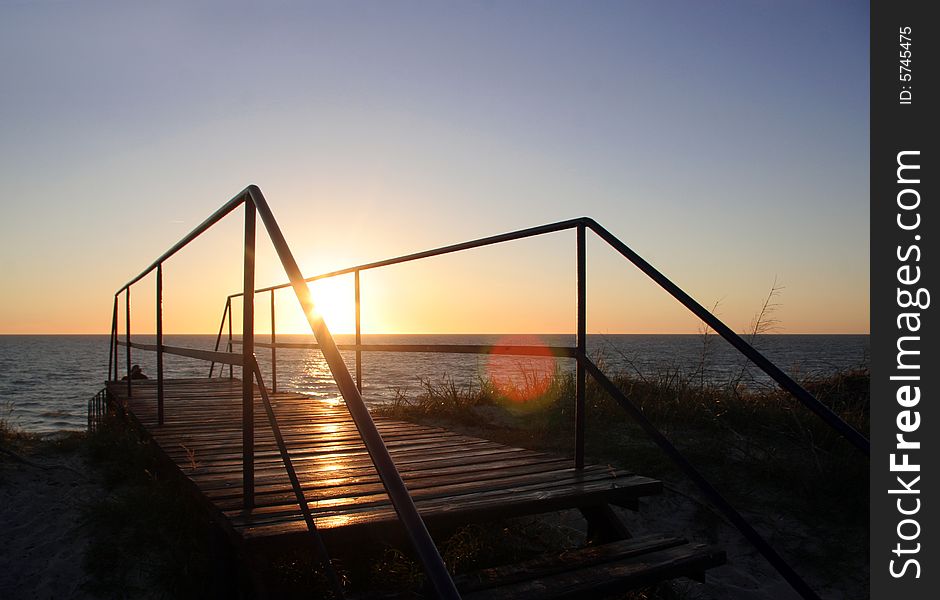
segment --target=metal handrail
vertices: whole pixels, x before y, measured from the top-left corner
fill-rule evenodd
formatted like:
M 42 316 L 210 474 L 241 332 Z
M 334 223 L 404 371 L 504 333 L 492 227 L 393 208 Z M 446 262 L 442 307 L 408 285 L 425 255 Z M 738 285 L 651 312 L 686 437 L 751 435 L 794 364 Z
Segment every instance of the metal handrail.
M 272 242 L 336 382 L 345 400 L 350 413 L 395 510 L 403 524 L 436 595 L 441 598 L 460 598 L 455 585 L 375 425 L 323 319 L 315 310 L 309 289 L 276 220 L 259 188 L 254 185 L 250 185 L 215 212 L 139 274 L 115 292 L 111 339 L 115 359 L 118 345 L 124 345 L 126 350 L 127 384 L 128 397 L 132 397 L 131 349 L 153 350 L 157 353 L 158 363 L 157 383 L 158 425 L 162 425 L 164 401 L 162 355 L 168 353 L 232 365 L 239 363 L 235 353 L 168 347 L 162 343 L 162 267 L 164 262 L 241 205 L 245 204 L 244 287 L 246 294 L 254 288 L 255 248 L 255 218 L 259 215 Z M 254 307 L 253 294 L 247 294 L 244 298 L 241 363 L 242 368 L 243 500 L 245 509 L 250 510 L 254 504 L 254 445 L 253 382 L 257 375 L 254 354 Z M 157 342 L 154 346 L 131 342 L 130 288 L 153 271 L 157 272 Z M 125 295 L 126 322 L 124 343 L 117 340 L 117 300 L 122 291 Z M 109 379 L 112 375 L 110 364 L 114 364 L 114 381 L 118 374 L 117 362 L 109 357 Z M 285 448 L 279 448 L 286 466 L 291 461 Z M 314 537 L 320 537 L 315 527 L 310 528 L 312 516 L 307 525 Z M 231 309 L 228 305 L 229 325 L 231 332 Z
M 590 217 L 582 217 L 482 238 L 475 240 L 346 268 L 309 277 L 303 281 L 310 282 L 442 255 L 576 228 L 579 233 L 579 288 L 584 281 L 583 262 L 583 229 L 590 229 L 610 246 L 636 266 L 645 274 L 715 331 L 771 378 L 862 452 L 870 456 L 870 443 L 868 439 L 791 378 L 722 321 L 619 239 Z M 579 290 L 578 347 L 568 348 L 581 356 L 584 352 L 581 343 L 585 337 L 582 290 Z M 254 289 L 254 294 L 286 288 L 290 283 Z M 244 291 L 228 295 L 226 302 L 229 307 L 231 299 L 244 296 Z M 286 348 L 291 346 L 257 343 L 270 348 Z M 365 346 L 354 348 L 347 345 L 346 349 L 367 350 Z M 390 346 L 386 351 L 420 351 L 416 350 L 396 350 Z M 356 332 L 360 335 L 360 325 L 357 317 Z M 368 350 L 379 350 L 373 347 Z
M 117 377 L 117 346 L 127 347 L 127 368 L 130 373 L 130 348 L 158 351 L 158 364 L 162 366 L 162 352 L 211 361 L 210 378 L 217 362 L 231 365 L 240 364 L 249 376 L 243 378 L 243 390 L 249 397 L 252 378 L 262 381 L 254 355 L 255 345 L 272 349 L 272 369 L 276 369 L 275 348 L 312 348 L 321 350 L 387 491 L 415 547 L 436 592 L 442 597 L 459 597 L 451 579 L 361 398 L 361 351 L 402 352 L 493 353 L 494 346 L 463 344 L 363 344 L 361 340 L 360 305 L 360 272 L 426 258 L 572 229 L 577 230 L 578 329 L 576 347 L 501 346 L 498 353 L 510 355 L 550 355 L 577 360 L 575 428 L 575 466 L 583 468 L 585 379 L 588 372 L 635 419 L 648 434 L 804 598 L 817 598 L 815 593 L 732 506 L 645 417 L 586 355 L 586 294 L 585 235 L 588 228 L 638 268 L 841 435 L 868 456 L 871 442 L 786 374 L 730 328 L 596 221 L 583 217 L 459 243 L 304 278 L 264 198 L 257 186 L 250 186 L 226 204 L 115 294 L 112 322 L 113 355 L 109 355 L 109 378 L 112 362 Z M 244 291 L 228 295 L 214 351 L 163 346 L 160 313 L 162 309 L 162 263 L 242 203 L 246 203 L 246 254 Z M 355 275 L 356 344 L 336 344 L 323 319 L 316 313 L 307 283 L 348 274 Z M 156 269 L 158 274 L 158 338 L 156 346 L 130 342 L 130 286 Z M 317 341 L 313 344 L 276 342 L 274 291 L 292 286 Z M 284 284 L 254 289 L 254 213 L 258 211 L 290 281 Z M 253 331 L 254 294 L 270 291 L 272 324 L 271 343 L 255 342 Z M 231 300 L 243 297 L 243 339 L 233 339 Z M 117 302 L 120 292 L 126 292 L 127 331 L 125 343 L 117 338 Z M 338 351 L 355 349 L 357 357 L 355 383 Z M 250 401 L 243 405 L 246 443 L 253 441 Z M 252 488 L 250 454 L 246 454 L 245 483 L 246 505 Z M 218 351 L 227 314 L 228 320 L 228 352 Z M 162 392 L 162 368 L 158 369 L 158 388 Z M 162 415 L 162 393 L 158 394 L 158 414 Z M 242 353 L 231 352 L 234 345 L 242 345 Z M 285 449 L 281 452 L 286 464 L 290 461 Z M 132 385 L 128 376 L 128 394 Z
M 453 244 L 425 251 L 418 252 L 329 272 L 305 278 L 304 282 L 310 282 L 377 268 L 389 266 L 466 250 L 553 233 L 575 228 L 586 224 L 591 219 L 577 218 L 486 237 L 462 243 Z M 293 284 L 289 282 L 272 286 L 258 288 L 253 291 L 258 293 L 290 287 Z M 244 296 L 244 292 L 229 294 L 228 298 Z
M 413 546 L 438 597 L 443 598 L 460 598 L 459 594 L 429 533 L 402 479 L 347 367 L 323 318 L 316 312 L 309 288 L 284 237 L 259 188 L 249 185 L 248 192 L 275 248 L 309 324 L 312 329 L 343 398 L 389 497 L 411 540 Z M 243 338 L 243 350 L 247 344 Z M 246 298 L 245 305 L 250 305 Z
M 815 592 L 734 507 L 655 426 L 644 414 L 642 410 L 627 397 L 619 387 L 608 378 L 592 360 L 586 358 L 586 367 L 588 371 L 606 392 L 618 402 L 621 406 L 647 434 L 692 481 L 704 494 L 707 498 L 744 536 L 768 561 L 801 596 L 808 600 L 818 600 L 819 596 Z
M 795 381 L 724 323 L 621 241 L 615 236 L 592 219 L 586 219 L 588 227 L 688 309 L 692 312 L 804 405 L 861 451 L 870 456 L 870 442 L 864 435 L 847 423 L 833 411 Z
M 360 314 L 360 272 L 460 251 L 572 229 L 577 231 L 578 328 L 575 347 L 553 346 L 548 348 L 550 355 L 577 360 L 575 411 L 575 468 L 584 466 L 585 382 L 587 372 L 631 415 L 661 449 L 682 469 L 707 497 L 803 598 L 817 599 L 818 595 L 720 493 L 604 374 L 586 355 L 586 297 L 585 235 L 588 228 L 697 316 L 764 372 L 860 451 L 870 456 L 870 441 L 807 391 L 729 327 L 606 229 L 591 218 L 583 217 L 488 237 L 356 266 L 309 277 L 303 281 L 310 282 L 350 274 L 355 274 L 356 344 L 338 344 L 339 349 L 356 351 L 357 388 L 361 391 L 361 351 L 393 352 L 492 353 L 495 346 L 462 344 L 362 344 Z M 317 343 L 276 342 L 272 325 L 272 343 L 255 342 L 255 345 L 272 349 L 272 368 L 276 369 L 275 348 L 321 349 Z M 501 355 L 545 355 L 546 348 L 506 345 L 497 349 Z M 253 293 L 271 292 L 272 324 L 274 320 L 274 291 L 292 284 L 281 284 L 257 289 Z M 226 308 L 230 315 L 232 299 L 246 294 L 242 291 L 226 297 Z M 229 332 L 228 347 L 240 344 Z M 221 339 L 221 326 L 217 345 Z

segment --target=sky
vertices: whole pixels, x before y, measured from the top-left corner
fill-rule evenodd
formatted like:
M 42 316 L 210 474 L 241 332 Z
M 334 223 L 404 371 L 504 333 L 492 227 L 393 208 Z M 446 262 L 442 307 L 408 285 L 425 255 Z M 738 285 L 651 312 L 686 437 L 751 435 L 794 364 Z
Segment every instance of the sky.
M 0 182 L 4 189 L 0 234 L 0 333 L 108 333 L 114 292 L 233 195 L 252 182 L 261 187 L 306 275 L 577 216 L 592 216 L 736 330 L 745 331 L 776 281 L 778 333 L 868 333 L 869 323 L 869 7 L 861 2 L 746 0 L 722 2 L 223 2 L 0 2 Z M 575 235 L 568 232 L 362 274 L 362 311 L 364 332 L 550 333 L 575 331 Z M 167 333 L 215 332 L 227 294 L 240 290 L 242 217 L 235 213 L 166 263 L 164 308 Z M 588 239 L 588 329 L 600 333 L 695 333 L 701 323 L 596 238 Z M 348 277 L 313 289 L 333 330 L 353 327 L 352 281 Z M 154 328 L 154 281 L 149 276 L 132 289 L 132 331 L 147 332 Z M 287 281 L 263 230 L 258 229 L 258 287 Z M 306 331 L 296 300 L 284 291 L 276 296 L 279 332 Z M 267 309 L 259 308 L 258 332 L 268 331 Z

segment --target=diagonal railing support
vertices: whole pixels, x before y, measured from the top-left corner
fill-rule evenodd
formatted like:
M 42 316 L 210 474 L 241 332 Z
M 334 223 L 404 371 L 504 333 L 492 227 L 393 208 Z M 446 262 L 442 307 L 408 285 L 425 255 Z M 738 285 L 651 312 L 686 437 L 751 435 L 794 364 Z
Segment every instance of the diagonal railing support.
M 425 525 L 401 477 L 349 371 L 323 318 L 316 310 L 309 288 L 284 237 L 259 188 L 253 185 L 248 187 L 248 195 L 255 206 L 286 272 L 300 304 L 357 428 L 396 511 L 406 530 L 434 591 L 439 598 L 460 598 L 459 594 L 438 550 Z M 245 296 L 253 294 L 255 290 L 245 288 Z
M 292 487 L 303 517 L 314 544 L 314 548 L 325 570 L 331 587 L 337 598 L 343 598 L 344 594 L 342 585 L 331 560 L 327 549 L 313 518 L 303 490 L 295 470 L 277 420 L 266 388 L 263 381 L 260 369 L 256 360 L 252 359 L 251 368 L 257 383 L 265 412 Z
M 223 309 L 223 312 L 217 337 L 214 348 L 214 351 L 218 352 L 221 342 L 223 330 L 231 301 L 231 298 L 227 298 L 226 303 Z M 209 378 L 212 378 L 215 364 L 214 360 L 210 365 Z M 224 367 L 224 364 L 220 364 L 220 370 L 219 375 L 221 378 Z
M 112 321 L 113 355 L 108 355 L 116 380 L 118 376 L 118 345 L 126 345 L 127 395 L 132 395 L 130 347 L 156 351 L 229 364 L 229 378 L 233 378 L 233 364 L 243 365 L 243 394 L 245 491 L 246 507 L 252 506 L 253 378 L 261 379 L 254 356 L 253 315 L 255 292 L 272 291 L 272 363 L 276 347 L 300 347 L 306 344 L 278 344 L 274 334 L 273 291 L 290 286 L 294 291 L 322 352 L 395 509 L 409 535 L 437 596 L 449 599 L 460 597 L 361 397 L 361 350 L 408 352 L 481 352 L 482 346 L 456 345 L 434 346 L 398 345 L 362 345 L 359 306 L 359 276 L 361 271 L 577 228 L 578 239 L 578 347 L 552 347 L 554 355 L 578 359 L 578 378 L 576 406 L 576 466 L 583 465 L 584 381 L 588 372 L 632 414 L 646 431 L 713 501 L 745 535 L 805 598 L 817 597 L 745 521 L 646 419 L 616 386 L 586 357 L 586 308 L 585 235 L 589 228 L 736 348 L 741 353 L 865 454 L 870 454 L 870 441 L 807 391 L 690 296 L 593 219 L 583 217 L 479 239 L 327 273 L 304 279 L 259 188 L 253 184 L 231 199 L 115 294 Z M 130 287 L 242 204 L 246 204 L 245 225 L 245 276 L 243 292 L 228 296 L 214 352 L 189 349 L 130 343 Z M 357 373 L 354 381 L 322 317 L 316 311 L 306 282 L 355 273 L 356 319 L 356 341 Z M 256 214 L 260 215 L 289 279 L 289 283 L 254 290 L 254 235 Z M 233 354 L 232 297 L 243 296 L 244 303 L 242 353 Z M 120 293 L 125 292 L 126 329 L 124 342 L 120 342 L 117 327 L 117 305 Z M 227 352 L 217 352 L 226 318 L 228 322 Z M 524 347 L 516 347 L 518 355 L 529 355 Z M 267 402 L 266 389 L 262 399 Z
M 585 218 L 587 224 L 594 232 L 716 332 L 810 410 L 866 455 L 870 455 L 870 441 L 864 436 L 806 390 L 740 336 L 668 278 L 593 219 Z
M 772 547 L 680 452 L 655 426 L 644 414 L 589 358 L 583 362 L 587 370 L 607 393 L 634 419 L 647 434 L 696 485 L 706 497 L 745 537 L 805 600 L 819 600 L 819 597 L 808 585 Z

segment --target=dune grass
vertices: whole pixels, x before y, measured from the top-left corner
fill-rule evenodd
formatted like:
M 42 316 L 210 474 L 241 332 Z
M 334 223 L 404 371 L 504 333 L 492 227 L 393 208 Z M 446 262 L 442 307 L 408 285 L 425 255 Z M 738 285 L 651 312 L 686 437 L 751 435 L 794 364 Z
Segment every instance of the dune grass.
M 867 566 L 869 460 L 785 391 L 737 375 L 725 383 L 710 383 L 694 373 L 685 374 L 678 369 L 667 369 L 652 375 L 623 372 L 609 376 L 625 394 L 735 506 L 749 514 L 765 533 L 791 548 L 790 559 L 808 566 L 835 584 L 848 572 Z M 395 402 L 376 409 L 383 415 L 453 428 L 501 442 L 566 455 L 573 455 L 575 378 L 570 372 L 555 372 L 550 381 L 539 384 L 540 392 L 525 402 L 514 401 L 488 381 L 461 386 L 446 378 L 437 381 L 421 380 L 421 391 L 412 397 L 399 393 Z M 700 497 L 665 454 L 608 394 L 588 377 L 586 389 L 586 451 L 588 462 L 614 465 L 663 480 L 668 488 Z M 799 383 L 850 424 L 867 435 L 870 427 L 870 376 L 867 368 L 855 368 L 823 377 L 806 377 Z M 722 519 L 703 504 L 702 524 Z
M 92 537 L 84 565 L 91 576 L 89 591 L 105 597 L 207 597 L 218 591 L 218 578 L 213 571 L 212 559 L 221 560 L 212 542 L 213 533 L 206 513 L 197 506 L 175 477 L 161 471 L 153 447 L 133 431 L 112 418 L 102 422 L 96 431 L 87 436 L 83 450 L 101 477 L 108 493 L 104 501 L 85 506 L 85 520 Z
M 652 375 L 622 372 L 611 379 L 736 505 L 754 514 L 770 515 L 764 526 L 781 514 L 808 530 L 816 526 L 817 543 L 801 547 L 802 560 L 831 565 L 833 581 L 839 579 L 846 547 L 866 553 L 868 508 L 868 462 L 785 392 L 738 378 L 719 385 L 672 368 Z M 248 590 L 253 584 L 244 577 L 226 580 L 218 573 L 234 560 L 222 552 L 208 519 L 175 478 L 161 472 L 153 447 L 117 421 L 107 419 L 96 432 L 76 439 L 74 448 L 86 453 L 110 492 L 105 500 L 88 506 L 85 519 L 92 534 L 86 567 L 93 579 L 89 591 L 103 596 L 206 597 L 233 586 Z M 524 372 L 513 391 L 486 379 L 462 386 L 447 378 L 422 380 L 419 394 L 399 393 L 395 401 L 374 411 L 389 416 L 445 426 L 513 445 L 570 455 L 573 448 L 574 376 L 557 371 L 547 376 Z M 550 521 L 529 517 L 464 527 L 437 538 L 446 563 L 455 574 L 512 562 L 579 544 L 584 539 Z M 588 378 L 587 391 L 587 452 L 589 461 L 617 465 L 670 483 L 681 481 L 681 475 L 613 400 Z M 384 590 L 420 594 L 424 579 L 418 565 L 405 549 L 377 542 L 368 549 L 331 548 L 349 592 Z M 869 372 L 864 368 L 800 381 L 809 391 L 864 434 L 869 431 Z M 267 588 L 279 597 L 301 597 L 312 593 L 329 594 L 316 564 L 302 552 L 272 556 L 260 572 Z M 10 425 L 9 410 L 0 421 L 0 441 L 8 447 L 29 437 Z M 682 597 L 668 583 L 623 596 L 636 599 Z M 703 508 L 701 521 L 717 523 L 718 518 Z
M 610 378 L 676 446 L 720 480 L 745 476 L 792 491 L 794 485 L 801 490 L 837 501 L 867 489 L 867 461 L 842 438 L 786 392 L 774 387 L 736 382 L 732 385 L 711 384 L 669 369 L 653 376 L 619 373 Z M 410 397 L 399 391 L 394 402 L 374 409 L 380 414 L 400 418 L 462 426 L 506 442 L 519 443 L 540 449 L 571 453 L 573 448 L 575 380 L 571 372 L 555 372 L 550 381 L 537 386 L 541 391 L 524 402 L 511 399 L 489 380 L 461 386 L 449 378 L 420 380 L 421 392 Z M 646 441 L 646 435 L 611 397 L 588 377 L 586 389 L 587 434 L 586 441 L 588 455 L 599 461 L 613 461 L 647 474 L 668 475 L 673 473 L 666 457 Z M 850 424 L 867 435 L 869 427 L 869 371 L 861 367 L 827 376 L 804 379 L 801 384 Z M 802 498 L 817 506 L 818 498 Z M 526 397 L 526 391 L 512 395 Z

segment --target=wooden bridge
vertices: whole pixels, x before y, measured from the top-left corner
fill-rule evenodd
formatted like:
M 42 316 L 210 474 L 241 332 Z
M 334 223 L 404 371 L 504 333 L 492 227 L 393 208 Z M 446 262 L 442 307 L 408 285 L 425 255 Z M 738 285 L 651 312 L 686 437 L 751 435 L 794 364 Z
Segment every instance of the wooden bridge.
M 408 540 L 427 577 L 430 592 L 437 597 L 558 598 L 617 591 L 677 576 L 703 577 L 704 570 L 724 562 L 723 552 L 673 537 L 632 538 L 610 505 L 636 507 L 638 498 L 660 492 L 660 481 L 585 462 L 585 384 L 588 374 L 610 394 L 709 500 L 806 599 L 819 597 L 586 354 L 586 238 L 589 230 L 626 258 L 864 453 L 869 451 L 868 441 L 682 290 L 591 218 L 573 219 L 304 278 L 259 188 L 248 186 L 114 294 L 108 384 L 89 406 L 91 426 L 106 411 L 123 415 L 147 437 L 236 544 L 247 551 L 297 540 L 311 542 L 337 597 L 345 594 L 327 552 L 330 545 L 400 533 Z M 369 345 L 361 344 L 359 275 L 361 271 L 570 229 L 577 233 L 577 345 L 547 349 L 553 356 L 576 361 L 574 461 L 402 421 L 372 417 L 362 399 L 361 353 L 367 351 L 477 353 L 494 351 L 481 346 Z M 245 208 L 244 288 L 227 298 L 215 350 L 169 347 L 163 343 L 163 263 L 239 206 Z M 446 568 L 429 531 L 470 522 L 579 508 L 600 545 L 453 578 Z M 352 274 L 355 282 L 356 332 L 356 379 L 351 375 L 328 328 L 315 309 L 307 283 L 313 280 Z M 340 405 L 277 389 L 276 350 L 301 346 L 321 350 L 344 400 Z M 274 292 L 292 287 L 316 338 L 316 344 L 285 344 L 276 342 Z M 156 344 L 150 345 L 131 341 L 131 287 L 150 273 L 156 273 Z M 259 215 L 287 274 L 290 283 L 256 290 L 254 280 L 255 220 Z M 164 375 L 163 354 L 171 354 L 214 363 L 206 379 L 171 379 Z M 157 353 L 156 380 L 120 380 L 118 346 L 124 346 L 126 373 L 131 374 L 132 349 Z M 254 329 L 255 295 L 270 295 L 272 332 L 270 343 L 256 343 Z M 256 345 L 272 352 L 271 388 L 265 387 L 255 354 Z M 242 339 L 232 338 L 232 301 L 242 301 Z M 531 355 L 535 350 L 524 345 L 499 348 L 502 355 Z M 125 307 L 124 339 L 119 333 L 118 303 L 123 294 Z M 228 365 L 228 377 L 213 377 L 215 364 Z M 226 318 L 229 332 L 225 348 L 220 348 Z
M 607 541 L 626 540 L 629 536 L 608 505 L 635 506 L 638 498 L 661 492 L 659 481 L 597 464 L 575 469 L 570 460 L 408 422 L 378 417 L 376 424 L 425 522 L 433 532 L 463 524 L 578 507 Z M 134 381 L 132 397 L 126 397 L 127 383 L 111 382 L 108 387 L 112 403 L 153 442 L 180 475 L 190 481 L 197 496 L 231 538 L 248 551 L 301 542 L 309 535 L 272 433 L 260 415 L 255 423 L 255 508 L 243 509 L 241 443 L 241 381 L 234 378 L 165 380 L 165 421 L 158 425 L 155 380 Z M 271 394 L 270 398 L 287 447 L 319 531 L 328 546 L 380 538 L 402 538 L 401 525 L 345 406 L 294 393 Z M 536 595 L 542 598 L 545 586 L 561 589 L 551 578 L 574 579 L 578 585 L 565 596 L 603 585 L 611 588 L 679 576 L 704 577 L 704 570 L 724 562 L 722 552 L 674 538 L 656 536 L 604 546 L 593 546 L 579 564 L 570 552 L 558 564 L 542 564 L 537 577 L 499 576 L 487 572 L 460 581 L 462 589 L 478 594 L 513 597 L 530 588 L 540 590 Z M 259 399 L 256 414 L 264 414 Z

